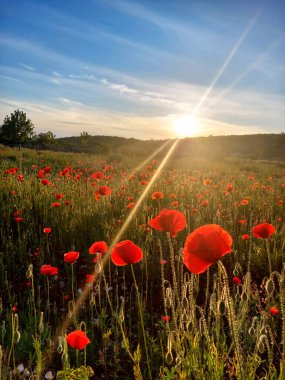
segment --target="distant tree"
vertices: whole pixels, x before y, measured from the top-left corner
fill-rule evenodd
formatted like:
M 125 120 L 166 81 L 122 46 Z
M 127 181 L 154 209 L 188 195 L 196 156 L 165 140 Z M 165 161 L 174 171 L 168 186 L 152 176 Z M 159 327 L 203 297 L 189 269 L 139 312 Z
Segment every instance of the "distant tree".
M 85 145 L 83 144 L 87 144 L 90 136 L 88 133 L 89 132 L 84 131 L 80 134 L 81 144 Z
M 45 133 L 41 133 L 36 136 L 35 143 L 38 145 L 45 146 L 52 145 L 56 144 L 55 135 L 50 131 L 49 131 Z
M 34 126 L 30 119 L 27 119 L 26 113 L 19 110 L 15 110 L 10 116 L 6 116 L 0 129 L 0 141 L 4 143 L 13 144 L 13 143 L 17 144 L 26 143 L 32 141 L 35 135 L 34 130 Z

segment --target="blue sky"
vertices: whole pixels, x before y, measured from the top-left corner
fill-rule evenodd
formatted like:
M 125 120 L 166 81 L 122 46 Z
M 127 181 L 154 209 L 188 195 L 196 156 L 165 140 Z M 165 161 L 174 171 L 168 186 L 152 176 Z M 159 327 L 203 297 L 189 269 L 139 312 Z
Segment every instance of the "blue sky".
M 275 0 L 230 1 L 152 0 L 137 1 L 125 0 L 83 0 L 77 1 L 1 0 L 0 16 L 0 120 L 18 108 L 24 111 L 33 122 L 37 133 L 51 131 L 58 137 L 79 135 L 83 130 L 93 135 L 112 135 L 142 139 L 173 138 L 179 133 L 175 127 L 180 125 L 186 135 L 185 122 L 192 124 L 188 132 L 194 135 L 219 135 L 280 132 L 285 131 L 285 2 Z

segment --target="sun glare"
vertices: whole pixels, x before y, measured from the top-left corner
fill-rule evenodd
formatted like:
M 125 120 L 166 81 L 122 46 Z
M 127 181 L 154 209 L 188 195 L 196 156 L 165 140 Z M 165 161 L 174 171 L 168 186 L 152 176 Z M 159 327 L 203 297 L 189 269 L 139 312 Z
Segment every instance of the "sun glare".
M 190 115 L 182 115 L 180 116 L 176 116 L 173 120 L 173 126 L 175 130 L 176 136 L 179 138 L 191 137 L 197 134 L 200 128 L 199 120 L 195 117 Z

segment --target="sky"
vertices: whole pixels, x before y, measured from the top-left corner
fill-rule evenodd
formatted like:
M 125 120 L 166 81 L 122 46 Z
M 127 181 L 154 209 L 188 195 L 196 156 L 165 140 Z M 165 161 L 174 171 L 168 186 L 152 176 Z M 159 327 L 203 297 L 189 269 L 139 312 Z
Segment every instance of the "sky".
M 51 131 L 58 137 L 77 136 L 84 131 L 92 135 L 103 135 L 142 139 L 163 139 L 175 137 L 267 133 L 285 132 L 285 2 L 281 0 L 120 0 L 2 0 L 0 7 L 0 123 L 17 108 L 24 111 L 34 124 L 36 133 Z

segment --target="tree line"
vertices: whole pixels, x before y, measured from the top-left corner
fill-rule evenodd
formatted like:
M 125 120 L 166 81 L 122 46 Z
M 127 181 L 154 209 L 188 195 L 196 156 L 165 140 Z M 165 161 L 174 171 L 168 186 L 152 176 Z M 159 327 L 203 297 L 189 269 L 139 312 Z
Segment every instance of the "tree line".
M 30 119 L 28 119 L 26 113 L 17 109 L 10 116 L 6 116 L 0 129 L 0 143 L 7 145 L 37 145 L 43 147 L 48 145 L 52 145 L 56 143 L 55 135 L 50 131 L 43 133 L 36 134 L 34 131 L 34 126 Z

